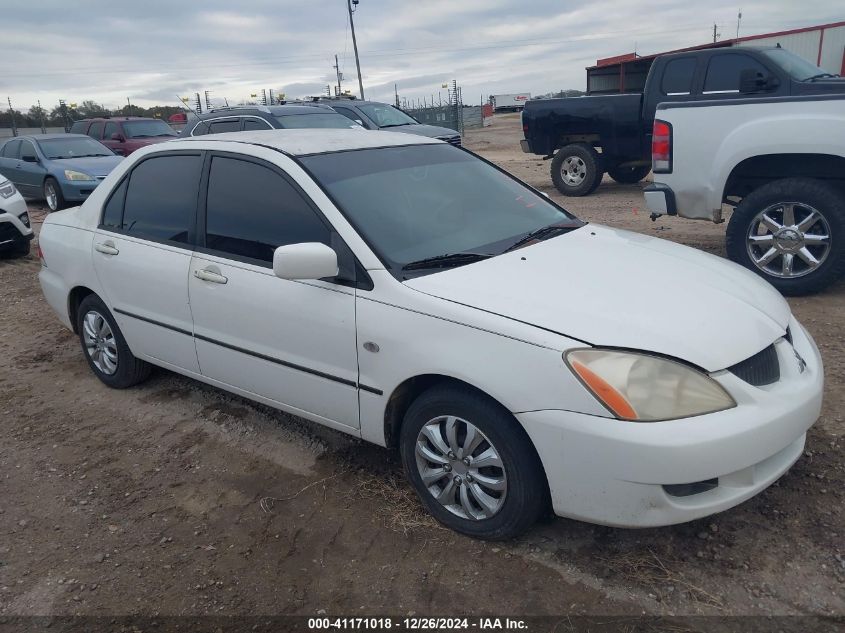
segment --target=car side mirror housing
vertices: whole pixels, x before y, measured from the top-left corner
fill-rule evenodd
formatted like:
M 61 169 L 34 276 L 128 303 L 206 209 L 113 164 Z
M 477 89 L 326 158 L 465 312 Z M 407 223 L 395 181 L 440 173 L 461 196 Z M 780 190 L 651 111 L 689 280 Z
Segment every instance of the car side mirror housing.
M 24 155 L 20 157 L 23 162 L 34 163 L 38 163 L 39 161 L 36 155 Z
M 120 142 L 124 142 L 125 138 L 122 134 L 118 133 L 113 133 L 110 138 L 114 141 Z
M 778 87 L 780 83 L 777 77 L 770 75 L 765 75 L 764 73 L 754 69 L 746 69 L 740 72 L 740 93 L 754 93 L 764 91 L 772 90 Z
M 294 280 L 311 280 L 337 276 L 338 272 L 338 260 L 336 252 L 330 247 L 322 243 L 313 242 L 280 246 L 274 251 L 273 264 L 273 270 L 275 275 L 283 279 Z

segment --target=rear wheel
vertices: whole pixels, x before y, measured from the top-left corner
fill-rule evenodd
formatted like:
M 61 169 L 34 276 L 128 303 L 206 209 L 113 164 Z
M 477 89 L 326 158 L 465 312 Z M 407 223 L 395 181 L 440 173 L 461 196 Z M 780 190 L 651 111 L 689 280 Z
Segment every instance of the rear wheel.
M 22 239 L 15 242 L 11 249 L 11 253 L 13 256 L 22 257 L 28 256 L 31 250 L 30 240 L 26 239 Z
M 91 294 L 82 301 L 77 311 L 77 327 L 83 351 L 91 369 L 102 382 L 113 388 L 127 388 L 145 380 L 151 372 L 151 366 L 144 361 L 136 358 L 131 352 L 116 322 L 108 309 L 98 296 Z
M 52 211 L 56 211 L 65 207 L 65 201 L 60 187 L 57 181 L 53 177 L 48 177 L 45 181 L 43 187 L 43 195 L 48 207 Z
M 735 210 L 728 225 L 726 241 L 727 251 L 730 258 L 762 276 L 785 295 L 802 295 L 820 291 L 839 279 L 845 270 L 845 196 L 830 185 L 809 178 L 790 178 L 769 183 L 755 190 L 741 201 Z
M 551 177 L 557 189 L 566 196 L 578 197 L 588 195 L 596 189 L 601 181 L 604 172 L 602 158 L 594 148 L 585 144 L 570 144 L 558 150 L 551 163 Z
M 526 530 L 537 520 L 547 503 L 548 487 L 538 456 L 525 432 L 511 414 L 483 395 L 465 386 L 434 387 L 421 395 L 407 411 L 400 434 L 400 449 L 406 474 L 426 508 L 440 522 L 451 529 L 476 538 L 496 540 L 513 538 Z
M 618 183 L 623 184 L 636 184 L 646 177 L 651 170 L 650 165 L 640 166 L 622 166 L 614 165 L 608 167 L 607 172 L 612 179 Z

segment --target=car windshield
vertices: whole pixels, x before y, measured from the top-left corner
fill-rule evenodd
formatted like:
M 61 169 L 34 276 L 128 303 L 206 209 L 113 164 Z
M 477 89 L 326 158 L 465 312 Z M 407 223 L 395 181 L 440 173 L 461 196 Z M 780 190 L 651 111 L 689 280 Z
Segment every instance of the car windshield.
M 827 73 L 822 69 L 801 57 L 783 48 L 773 49 L 764 50 L 763 54 L 785 71 L 789 75 L 793 78 L 802 81 L 815 77 L 824 76 L 833 76 L 829 73 Z
M 125 136 L 128 138 L 143 138 L 173 136 L 178 134 L 168 124 L 160 120 L 137 120 L 135 121 L 127 121 L 122 124 Z
M 48 159 L 64 159 L 97 156 L 113 156 L 113 152 L 99 142 L 89 137 L 71 137 L 69 138 L 41 139 L 36 141 L 42 152 Z
M 302 114 L 280 115 L 276 116 L 276 118 L 282 128 L 359 128 L 360 126 L 344 116 L 334 112 L 319 111 L 312 114 Z
M 575 228 L 583 224 L 548 200 L 497 168 L 468 153 L 446 144 L 421 145 L 348 151 L 308 156 L 301 159 L 306 168 L 325 189 L 359 232 L 397 277 L 408 277 L 400 270 L 405 266 L 421 269 L 413 274 L 437 272 L 439 265 L 428 268 L 417 266 L 423 260 L 450 255 L 454 264 L 471 263 L 474 255 L 499 255 L 534 230 L 554 224 Z M 462 261 L 455 254 L 465 254 Z
M 380 127 L 393 127 L 405 125 L 415 125 L 419 123 L 410 116 L 395 107 L 388 104 L 361 104 L 357 106 L 373 121 Z

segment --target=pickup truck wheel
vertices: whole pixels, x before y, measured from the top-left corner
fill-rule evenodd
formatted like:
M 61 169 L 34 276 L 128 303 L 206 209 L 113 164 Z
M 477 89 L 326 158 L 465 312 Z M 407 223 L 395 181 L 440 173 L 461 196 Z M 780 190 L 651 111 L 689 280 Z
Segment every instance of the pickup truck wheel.
M 586 196 L 593 192 L 601 182 L 604 170 L 601 156 L 596 151 L 593 147 L 583 144 L 570 144 L 558 150 L 551 163 L 551 177 L 556 188 L 564 195 L 574 197 Z
M 90 367 L 97 377 L 108 386 L 121 389 L 132 386 L 146 379 L 151 374 L 151 366 L 146 362 L 135 357 L 131 352 L 113 316 L 99 297 L 92 294 L 82 300 L 77 311 L 77 328 L 83 352 Z
M 757 189 L 743 199 L 734 212 L 728 225 L 726 241 L 727 251 L 730 258 L 764 277 L 784 295 L 802 295 L 820 291 L 839 279 L 845 270 L 845 196 L 829 185 L 809 178 L 789 178 L 770 183 Z
M 623 184 L 636 184 L 646 177 L 651 170 L 649 165 L 642 166 L 622 167 L 613 165 L 608 167 L 607 172 L 612 179 L 618 183 Z
M 400 433 L 400 452 L 407 476 L 426 509 L 446 527 L 472 537 L 491 540 L 510 539 L 527 530 L 540 516 L 548 502 L 548 485 L 535 449 L 520 425 L 507 410 L 480 393 L 463 386 L 442 386 L 432 388 L 419 396 L 411 405 L 405 416 Z

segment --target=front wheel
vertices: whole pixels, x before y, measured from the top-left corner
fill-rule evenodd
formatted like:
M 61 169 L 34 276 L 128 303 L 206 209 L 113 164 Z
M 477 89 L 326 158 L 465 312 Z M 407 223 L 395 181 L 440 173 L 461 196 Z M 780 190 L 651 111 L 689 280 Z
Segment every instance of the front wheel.
M 551 177 L 556 188 L 564 195 L 574 197 L 586 196 L 593 192 L 601 182 L 604 171 L 602 158 L 594 148 L 585 144 L 570 144 L 558 150 L 551 162 Z
M 727 229 L 726 245 L 729 258 L 752 270 L 766 279 L 785 295 L 803 295 L 820 291 L 839 279 L 845 270 L 845 197 L 834 188 L 822 182 L 807 178 L 790 178 L 769 183 L 755 190 L 743 199 L 734 211 Z
M 621 166 L 616 165 L 608 167 L 607 172 L 610 177 L 619 184 L 636 184 L 646 177 L 651 170 L 651 165 L 639 166 Z
M 65 201 L 60 187 L 58 183 L 54 178 L 48 177 L 45 181 L 43 187 L 43 195 L 48 207 L 52 211 L 58 211 L 65 207 Z
M 450 386 L 432 388 L 415 400 L 406 414 L 400 434 L 400 449 L 406 474 L 426 508 L 439 522 L 456 531 L 476 538 L 496 540 L 513 538 L 526 530 L 537 520 L 547 503 L 548 487 L 538 456 L 525 432 L 511 414 L 483 395 L 468 388 Z
M 100 298 L 92 294 L 83 299 L 77 311 L 77 328 L 83 352 L 90 367 L 97 377 L 108 386 L 121 389 L 132 386 L 146 379 L 151 371 L 151 366 L 144 361 L 136 358 L 130 350 L 114 318 Z

